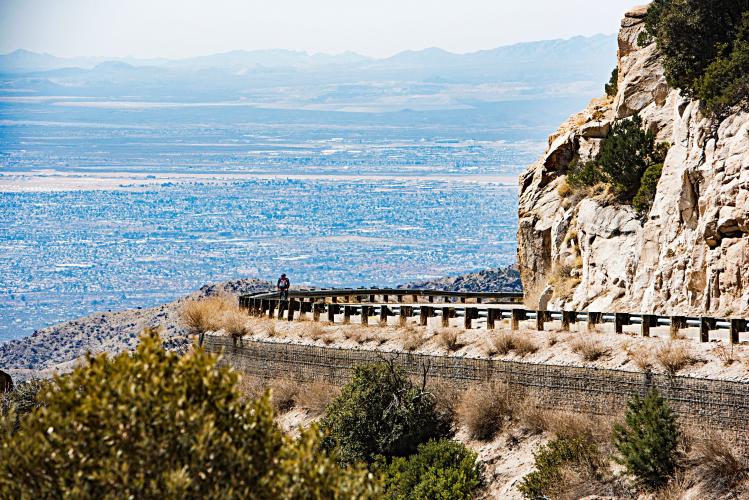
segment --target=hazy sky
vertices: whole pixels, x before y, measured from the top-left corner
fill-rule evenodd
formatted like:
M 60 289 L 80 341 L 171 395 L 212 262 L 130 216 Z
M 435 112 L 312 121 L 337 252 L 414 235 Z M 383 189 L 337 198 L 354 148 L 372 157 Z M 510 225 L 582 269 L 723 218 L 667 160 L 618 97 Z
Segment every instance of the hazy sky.
M 624 12 L 641 0 L 466 0 L 70 0 L 0 0 L 0 52 L 5 53 L 20 48 L 66 56 L 92 55 L 97 56 L 182 57 L 240 49 L 281 48 L 332 53 L 350 50 L 372 56 L 388 56 L 405 49 L 418 49 L 436 46 L 455 52 L 468 52 L 517 42 L 616 32 Z

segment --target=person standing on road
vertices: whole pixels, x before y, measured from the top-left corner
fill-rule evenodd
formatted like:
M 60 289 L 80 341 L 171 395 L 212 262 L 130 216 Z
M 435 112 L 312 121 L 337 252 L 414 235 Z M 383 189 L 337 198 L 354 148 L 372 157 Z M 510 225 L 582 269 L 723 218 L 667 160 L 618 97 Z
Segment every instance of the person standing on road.
M 286 275 L 287 274 L 282 274 L 277 283 L 277 288 L 280 293 L 280 300 L 288 300 L 288 293 L 290 286 L 290 282 Z

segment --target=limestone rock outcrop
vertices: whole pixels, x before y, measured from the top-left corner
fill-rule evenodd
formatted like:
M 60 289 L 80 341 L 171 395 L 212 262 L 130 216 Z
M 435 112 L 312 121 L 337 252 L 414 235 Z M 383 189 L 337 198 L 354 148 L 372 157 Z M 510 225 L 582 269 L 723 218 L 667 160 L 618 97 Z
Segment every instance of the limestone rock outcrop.
M 655 42 L 640 48 L 637 37 L 644 28 L 645 6 L 626 13 L 619 35 L 617 96 L 593 100 L 586 109 L 570 118 L 549 139 L 546 154 L 520 176 L 518 259 L 522 281 L 528 295 L 548 303 L 549 308 L 582 310 L 744 316 L 749 315 L 749 113 L 738 111 L 718 121 L 704 114 L 698 102 L 686 98 L 667 84 Z M 564 189 L 568 164 L 575 158 L 585 160 L 595 157 L 615 121 L 639 114 L 645 126 L 654 132 L 658 141 L 670 143 L 652 210 L 645 216 L 638 215 L 630 206 L 619 204 L 604 193 L 589 193 L 583 197 Z

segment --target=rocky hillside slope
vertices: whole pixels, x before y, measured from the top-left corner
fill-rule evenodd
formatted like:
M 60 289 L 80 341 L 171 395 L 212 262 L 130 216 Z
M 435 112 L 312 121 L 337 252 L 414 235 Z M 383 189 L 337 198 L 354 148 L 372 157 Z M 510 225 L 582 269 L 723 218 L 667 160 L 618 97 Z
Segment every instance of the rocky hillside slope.
M 135 348 L 139 334 L 144 328 L 158 326 L 163 328 L 162 338 L 170 350 L 185 350 L 191 341 L 178 320 L 182 305 L 188 300 L 225 293 L 236 295 L 270 289 L 271 283 L 255 279 L 245 279 L 204 286 L 192 294 L 172 302 L 155 307 L 94 314 L 83 318 L 58 324 L 35 332 L 31 336 L 0 344 L 0 367 L 16 378 L 24 379 L 33 376 L 45 376 L 55 371 L 65 371 L 82 356 L 88 352 L 97 353 L 103 352 L 114 353 Z
M 544 156 L 520 176 L 518 247 L 519 266 L 524 288 L 544 306 L 628 312 L 649 312 L 740 316 L 749 314 L 749 112 L 736 112 L 717 122 L 703 114 L 698 102 L 683 97 L 667 84 L 655 42 L 639 47 L 638 36 L 643 30 L 646 7 L 639 7 L 625 14 L 618 39 L 618 92 L 615 97 L 593 100 L 585 110 L 569 119 L 551 136 Z M 595 158 L 615 121 L 639 114 L 645 126 L 655 133 L 658 141 L 670 143 L 653 207 L 648 215 L 640 216 L 629 206 L 617 204 L 604 194 L 576 197 L 559 188 L 564 184 L 568 165 L 576 156 L 583 160 Z
M 428 281 L 414 282 L 399 286 L 399 288 L 408 288 L 467 292 L 500 292 L 504 291 L 519 292 L 523 291 L 517 264 L 501 268 L 496 268 L 463 275 L 446 277 Z

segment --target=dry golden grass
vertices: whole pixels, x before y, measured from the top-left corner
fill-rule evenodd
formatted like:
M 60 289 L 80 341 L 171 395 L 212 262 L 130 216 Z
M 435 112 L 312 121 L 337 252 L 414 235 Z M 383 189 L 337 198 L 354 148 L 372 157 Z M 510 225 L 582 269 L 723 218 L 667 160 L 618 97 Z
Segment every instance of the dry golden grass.
M 236 339 L 243 337 L 249 334 L 250 330 L 248 326 L 248 319 L 246 315 L 238 310 L 231 310 L 226 312 L 225 312 L 221 320 L 221 326 L 230 336 Z
M 403 329 L 400 335 L 402 342 L 404 350 L 409 351 L 413 351 L 417 349 L 423 345 L 427 341 L 424 335 L 421 331 L 414 329 Z
M 464 392 L 456 411 L 457 419 L 467 430 L 471 438 L 481 440 L 489 440 L 503 427 L 504 423 L 512 414 L 512 402 L 510 393 L 506 385 L 498 383 L 485 383 L 473 386 Z
M 305 336 L 315 341 L 320 339 L 324 336 L 326 332 L 324 328 L 320 324 L 316 322 L 311 322 L 305 325 Z
M 564 265 L 560 265 L 555 268 L 549 280 L 549 284 L 554 287 L 553 297 L 558 298 L 567 299 L 571 298 L 581 281 L 580 276 L 573 276 L 573 270 L 570 266 Z M 582 267 L 582 260 L 579 266 Z
M 548 427 L 548 422 L 547 415 L 548 411 L 540 407 L 535 399 L 529 396 L 524 397 L 515 405 L 514 412 L 518 419 L 520 427 L 531 434 L 542 434 Z
M 642 371 L 646 372 L 651 370 L 653 363 L 653 359 L 650 346 L 639 345 L 634 347 L 627 346 L 626 351 L 628 358 Z
M 300 390 L 300 386 L 298 382 L 289 379 L 279 378 L 271 380 L 268 385 L 271 391 L 271 402 L 275 410 L 279 413 L 286 413 L 295 407 L 297 398 Z
M 180 320 L 183 326 L 187 328 L 189 332 L 194 334 L 203 333 L 209 331 L 216 331 L 222 328 L 222 319 L 225 313 L 232 311 L 238 311 L 238 305 L 235 298 L 225 295 L 220 295 L 197 300 L 191 300 L 186 302 L 182 307 L 180 314 Z
M 666 485 L 661 487 L 653 493 L 652 498 L 654 500 L 684 500 L 689 498 L 688 493 L 689 489 L 695 485 L 684 473 L 676 473 Z
M 266 381 L 260 378 L 249 375 L 250 374 L 241 373 L 237 385 L 237 387 L 241 394 L 244 401 L 254 401 L 264 394 L 268 387 Z
M 713 349 L 712 352 L 721 362 L 725 366 L 729 366 L 735 362 L 738 361 L 738 357 L 734 351 L 733 346 L 727 347 L 721 344 Z
M 436 331 L 437 340 L 440 346 L 451 352 L 455 351 L 461 347 L 461 344 L 459 342 L 459 336 L 460 330 L 455 328 L 443 328 Z
M 662 345 L 656 352 L 655 357 L 659 365 L 669 374 L 673 376 L 682 369 L 696 362 L 696 360 L 689 349 L 681 343 L 675 342 L 669 342 Z
M 552 347 L 558 343 L 560 339 L 557 333 L 558 332 L 549 332 L 546 337 L 546 343 L 548 347 Z
M 501 355 L 506 355 L 513 352 L 521 357 L 538 351 L 538 346 L 529 338 L 521 333 L 513 331 L 506 331 L 489 337 L 486 347 L 486 351 L 488 355 L 500 354 Z
M 306 409 L 313 415 L 318 416 L 324 413 L 326 408 L 330 403 L 334 399 L 340 394 L 341 390 L 336 386 L 327 382 L 321 381 L 314 381 L 304 385 L 300 391 L 296 399 L 297 406 Z
M 696 480 L 702 483 L 702 488 L 708 491 L 715 496 L 720 496 L 734 489 L 736 485 L 745 480 L 749 477 L 749 457 L 740 455 L 723 436 L 714 431 L 708 431 L 695 440 L 691 452 L 690 461 L 694 464 L 691 470 Z
M 437 410 L 440 415 L 447 421 L 453 423 L 456 419 L 456 415 L 457 405 L 460 398 L 461 391 L 454 386 L 448 383 L 440 381 L 430 382 L 428 390 L 434 396 Z
M 603 343 L 595 339 L 581 335 L 573 340 L 570 345 L 572 351 L 578 354 L 586 361 L 596 361 L 608 353 L 608 350 Z
M 558 193 L 560 197 L 564 198 L 568 196 L 572 191 L 572 189 L 565 179 L 558 185 L 557 189 L 557 193 Z
M 336 339 L 334 334 L 326 334 L 321 337 L 322 342 L 326 345 L 330 345 L 336 342 Z
M 277 329 L 277 328 L 275 320 L 269 320 L 266 325 L 265 328 L 266 330 L 266 334 L 270 337 L 276 337 L 279 333 Z

